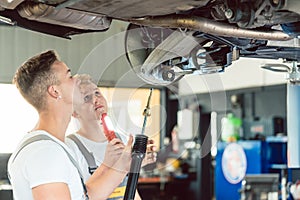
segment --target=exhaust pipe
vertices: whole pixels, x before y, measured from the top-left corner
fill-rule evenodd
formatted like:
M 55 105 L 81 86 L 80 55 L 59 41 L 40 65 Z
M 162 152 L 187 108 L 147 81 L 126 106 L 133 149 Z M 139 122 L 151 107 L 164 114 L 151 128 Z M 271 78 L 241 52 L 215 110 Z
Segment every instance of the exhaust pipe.
M 214 21 L 201 17 L 196 16 L 174 15 L 168 15 L 170 16 L 148 17 L 133 19 L 128 20 L 129 22 L 140 25 L 156 27 L 173 28 L 186 28 L 200 31 L 205 33 L 227 37 L 250 38 L 255 39 L 284 41 L 292 39 L 292 37 L 285 33 L 281 31 L 267 31 L 243 29 L 238 27 L 227 24 Z
M 46 5 L 46 4 L 30 2 L 27 2 L 18 7 L 18 12 L 21 17 L 31 20 L 53 24 L 64 26 L 73 27 L 78 29 L 97 30 L 105 30 L 109 28 L 111 20 L 104 16 L 91 13 L 86 13 L 81 11 L 65 8 L 57 9 L 53 6 Z

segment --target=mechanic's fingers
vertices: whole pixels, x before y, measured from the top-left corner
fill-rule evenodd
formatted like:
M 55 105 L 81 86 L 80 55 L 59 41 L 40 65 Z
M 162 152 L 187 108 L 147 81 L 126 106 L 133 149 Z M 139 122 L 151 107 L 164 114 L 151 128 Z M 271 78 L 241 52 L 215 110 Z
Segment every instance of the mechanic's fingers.
M 157 149 L 156 145 L 152 144 L 148 144 L 147 147 L 146 152 L 155 152 Z
M 122 143 L 123 144 L 122 140 L 118 138 L 116 138 L 112 139 L 109 143 L 115 145 L 113 144 Z
M 127 152 L 131 152 L 132 147 L 133 143 L 133 139 L 134 140 L 132 135 L 130 135 L 125 149 L 129 151 Z
M 157 158 L 157 153 L 155 152 L 149 152 L 151 153 L 147 153 L 146 156 L 144 165 L 150 164 L 156 162 Z

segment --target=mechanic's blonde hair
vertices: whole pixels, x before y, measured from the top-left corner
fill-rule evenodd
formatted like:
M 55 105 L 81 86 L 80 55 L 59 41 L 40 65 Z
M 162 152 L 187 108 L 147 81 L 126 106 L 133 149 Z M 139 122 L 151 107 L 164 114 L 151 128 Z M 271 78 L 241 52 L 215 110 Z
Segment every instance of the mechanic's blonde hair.
M 92 83 L 97 85 L 96 81 L 94 80 L 93 79 L 90 75 L 86 74 L 77 74 L 73 77 L 76 77 L 76 79 L 80 80 L 80 84 L 79 85 L 80 89 L 82 89 L 82 87 L 87 85 L 92 84 Z

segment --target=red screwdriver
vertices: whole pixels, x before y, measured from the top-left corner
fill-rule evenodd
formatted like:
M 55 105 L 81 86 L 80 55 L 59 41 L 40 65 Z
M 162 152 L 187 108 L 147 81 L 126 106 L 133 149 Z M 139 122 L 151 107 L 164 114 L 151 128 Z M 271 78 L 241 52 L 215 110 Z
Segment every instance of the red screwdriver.
M 116 138 L 115 132 L 114 129 L 112 122 L 110 118 L 107 114 L 108 113 L 103 113 L 101 117 L 101 119 L 103 127 L 104 133 L 108 141 L 110 141 L 115 138 Z

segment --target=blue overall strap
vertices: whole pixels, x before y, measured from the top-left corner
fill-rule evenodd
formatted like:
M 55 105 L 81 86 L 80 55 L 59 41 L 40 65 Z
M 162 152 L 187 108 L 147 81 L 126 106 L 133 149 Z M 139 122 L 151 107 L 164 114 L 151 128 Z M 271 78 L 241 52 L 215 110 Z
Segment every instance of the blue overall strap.
M 65 147 L 60 144 L 56 141 L 50 137 L 46 135 L 37 135 L 28 139 L 22 143 L 15 155 L 12 161 L 12 163 L 13 163 L 15 159 L 22 149 L 28 145 L 34 142 L 44 140 L 50 140 L 60 145 L 64 150 L 67 154 L 70 160 L 77 169 L 80 176 L 81 181 L 85 196 L 85 200 L 88 200 L 89 198 L 87 192 L 86 186 L 85 186 L 82 173 L 77 163 L 72 156 Z
M 97 166 L 92 152 L 90 152 L 76 136 L 77 135 L 71 134 L 67 136 L 70 139 L 75 142 L 80 151 L 83 155 L 85 159 L 88 164 L 89 173 L 92 175 L 97 168 L 99 166 Z

